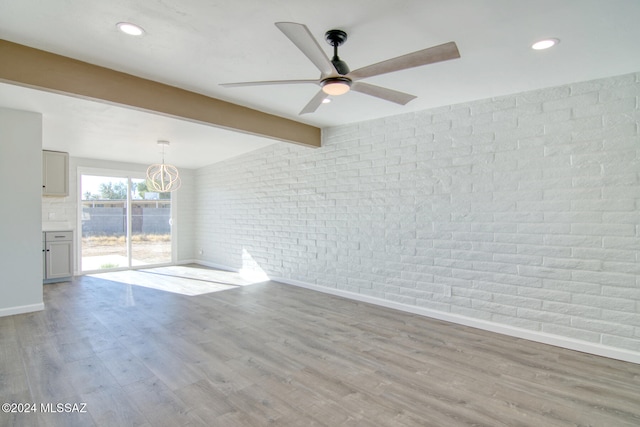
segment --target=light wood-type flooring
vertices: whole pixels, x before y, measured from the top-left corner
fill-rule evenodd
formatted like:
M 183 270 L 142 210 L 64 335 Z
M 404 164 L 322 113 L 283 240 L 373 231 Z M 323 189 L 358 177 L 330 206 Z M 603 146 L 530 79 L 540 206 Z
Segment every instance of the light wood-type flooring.
M 234 287 L 221 291 L 191 296 L 87 276 L 69 282 L 44 286 L 46 311 L 0 318 L 0 402 L 36 403 L 38 413 L 0 413 L 0 426 L 287 426 L 603 426 L 640 426 L 640 366 L 504 336 L 272 282 Z M 86 404 L 84 413 L 42 413 L 40 404 Z

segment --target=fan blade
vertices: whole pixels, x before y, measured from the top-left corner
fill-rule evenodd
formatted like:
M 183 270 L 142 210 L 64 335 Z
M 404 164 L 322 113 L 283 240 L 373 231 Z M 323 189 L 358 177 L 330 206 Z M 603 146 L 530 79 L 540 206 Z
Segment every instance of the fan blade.
M 460 56 L 457 46 L 454 42 L 449 42 L 444 44 L 428 48 L 401 56 L 364 67 L 351 72 L 348 77 L 354 79 L 360 79 L 379 75 L 443 61 L 459 58 Z
M 323 76 L 334 74 L 338 74 L 330 60 L 314 38 L 309 30 L 305 25 L 291 22 L 278 22 L 274 24 L 308 57 L 321 72 Z
M 416 98 L 416 96 L 393 90 L 361 82 L 353 82 L 351 88 L 351 90 L 379 98 L 402 105 L 404 105 Z
M 324 92 L 321 89 L 309 102 L 301 111 L 299 115 L 315 112 L 317 109 L 321 104 L 324 99 L 328 97 L 328 95 Z
M 227 83 L 223 83 L 219 86 L 230 87 L 241 87 L 254 86 L 269 85 L 292 84 L 319 84 L 318 80 L 279 80 L 275 81 L 261 81 L 247 82 Z

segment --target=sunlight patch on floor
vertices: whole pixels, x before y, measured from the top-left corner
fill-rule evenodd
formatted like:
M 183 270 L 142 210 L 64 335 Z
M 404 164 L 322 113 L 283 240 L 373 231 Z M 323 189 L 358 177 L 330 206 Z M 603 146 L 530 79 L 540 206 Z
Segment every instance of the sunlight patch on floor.
M 227 290 L 262 282 L 269 279 L 252 280 L 238 273 L 205 268 L 184 266 L 170 266 L 146 269 L 108 272 L 88 275 L 93 277 L 125 284 L 145 287 L 185 295 L 192 296 Z

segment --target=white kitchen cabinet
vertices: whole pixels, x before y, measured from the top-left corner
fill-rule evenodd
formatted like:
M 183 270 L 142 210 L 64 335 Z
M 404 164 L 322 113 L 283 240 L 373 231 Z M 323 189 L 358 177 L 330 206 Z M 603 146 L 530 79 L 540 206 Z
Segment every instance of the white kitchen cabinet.
M 42 192 L 43 196 L 60 197 L 68 196 L 69 190 L 68 153 L 62 152 L 43 150 L 42 155 L 43 164 L 42 177 Z
M 73 277 L 73 231 L 66 230 L 64 231 L 49 231 L 43 233 L 44 273 L 44 282 L 47 283 L 58 281 Z

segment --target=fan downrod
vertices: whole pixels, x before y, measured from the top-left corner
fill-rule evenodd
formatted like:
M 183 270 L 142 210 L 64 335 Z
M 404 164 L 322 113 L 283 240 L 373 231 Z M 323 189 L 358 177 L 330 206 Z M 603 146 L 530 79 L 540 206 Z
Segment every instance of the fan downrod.
M 343 76 L 350 72 L 348 65 L 338 57 L 338 46 L 342 45 L 347 39 L 347 33 L 341 30 L 334 29 L 326 32 L 325 35 L 325 40 L 333 47 L 334 53 L 333 57 L 331 61 L 335 68 L 338 73 Z

